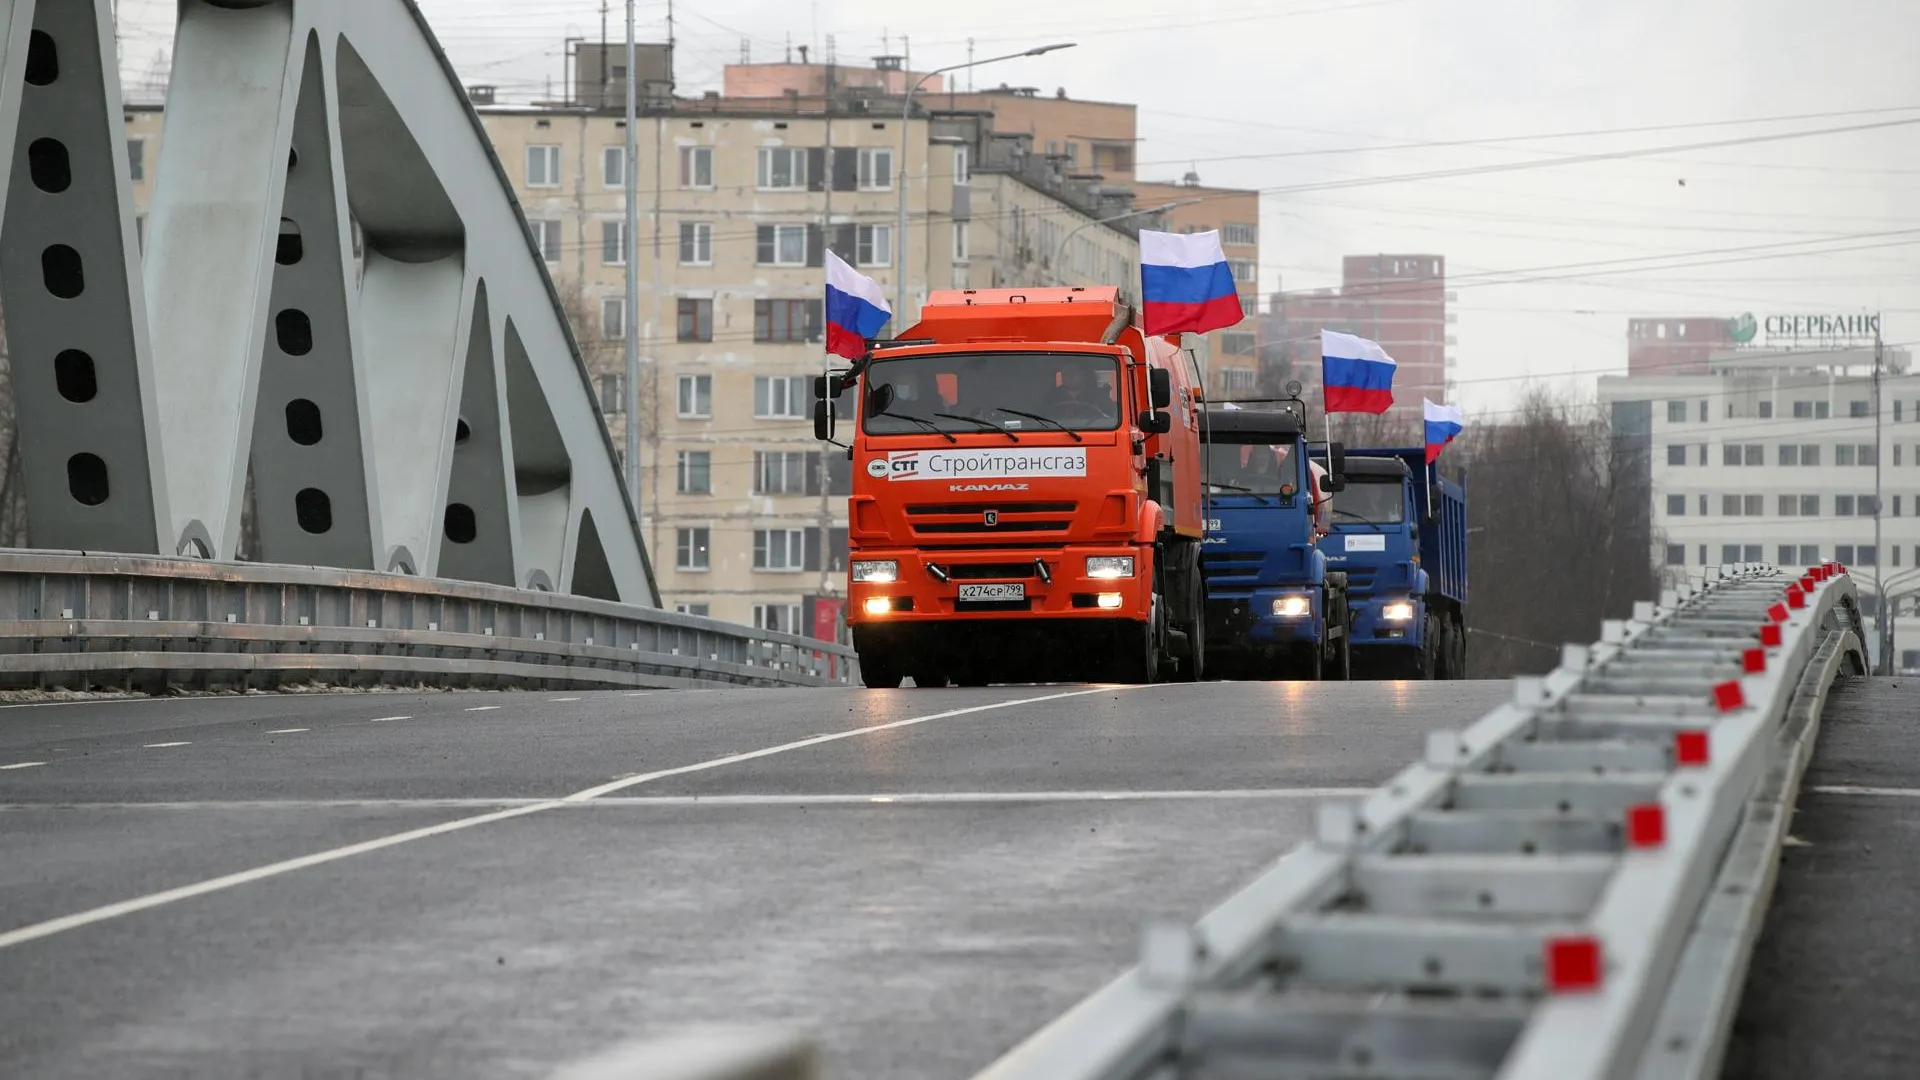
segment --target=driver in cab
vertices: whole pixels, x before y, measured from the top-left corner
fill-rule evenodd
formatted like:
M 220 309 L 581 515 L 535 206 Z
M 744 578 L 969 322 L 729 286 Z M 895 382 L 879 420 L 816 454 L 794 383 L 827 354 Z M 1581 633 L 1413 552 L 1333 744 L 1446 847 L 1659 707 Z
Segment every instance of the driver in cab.
M 1113 406 L 1112 393 L 1096 379 L 1092 372 L 1082 365 L 1063 367 L 1059 372 L 1059 382 L 1046 397 L 1046 411 L 1050 414 L 1062 412 L 1070 422 L 1074 419 L 1086 423 L 1111 421 Z

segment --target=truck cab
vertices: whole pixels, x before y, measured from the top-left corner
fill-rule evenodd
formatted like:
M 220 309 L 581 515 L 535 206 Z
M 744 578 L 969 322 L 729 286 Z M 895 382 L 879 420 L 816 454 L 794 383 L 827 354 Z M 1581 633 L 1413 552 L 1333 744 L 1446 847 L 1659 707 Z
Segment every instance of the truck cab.
M 1176 343 L 1143 336 L 1115 287 L 935 291 L 918 323 L 898 339 L 878 343 L 849 370 L 822 377 L 816 388 L 816 435 L 832 440 L 840 416 L 850 419 L 848 622 L 866 686 L 897 687 L 909 676 L 920 687 L 1077 679 L 1140 682 L 1199 675 L 1202 595 L 1198 551 L 1203 522 L 1197 427 L 1197 359 Z
M 1325 480 L 1317 480 L 1309 465 L 1309 448 L 1304 432 L 1304 406 L 1292 399 L 1293 409 L 1207 408 L 1203 430 L 1207 460 L 1209 517 L 1202 559 L 1207 592 L 1206 640 L 1212 673 L 1243 677 L 1294 676 L 1315 679 L 1347 673 L 1349 620 L 1345 580 L 1316 545 L 1314 514 L 1319 485 L 1338 490 L 1342 466 L 1340 446 Z
M 1352 647 L 1356 666 L 1362 673 L 1412 679 L 1463 678 L 1465 662 L 1466 538 L 1464 489 L 1425 462 L 1425 448 L 1355 449 L 1345 457 L 1345 487 L 1333 497 L 1333 533 L 1320 542 L 1330 564 L 1345 572 L 1354 614 Z

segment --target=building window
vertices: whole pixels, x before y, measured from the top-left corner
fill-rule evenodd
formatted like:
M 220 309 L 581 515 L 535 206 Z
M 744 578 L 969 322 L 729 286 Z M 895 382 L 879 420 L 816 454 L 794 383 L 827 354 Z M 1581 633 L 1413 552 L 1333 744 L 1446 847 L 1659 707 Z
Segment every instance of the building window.
M 1870 544 L 1857 546 L 1853 562 L 1860 566 L 1877 566 L 1877 550 L 1875 546 Z M 1841 559 L 1844 564 L 1850 560 Z
M 1820 549 L 1818 545 L 1801 545 L 1800 550 L 1800 561 L 1803 565 L 1810 566 L 1818 565 L 1820 561 Z
M 677 415 L 681 418 L 710 418 L 712 414 L 712 376 L 707 374 L 679 375 L 677 386 Z
M 1897 517 L 1902 516 L 1903 497 L 1897 494 L 1893 497 L 1892 510 L 1892 516 Z
M 761 225 L 756 227 L 756 262 L 760 265 L 787 266 L 804 266 L 807 261 L 807 230 L 805 225 Z
M 1836 495 L 1834 498 L 1835 516 L 1846 517 L 1855 516 L 1855 497 L 1851 495 Z
M 1699 421 L 1703 423 L 1708 420 L 1708 401 L 1701 399 L 1698 403 L 1698 413 Z
M 764 496 L 818 494 L 818 484 L 810 481 L 812 470 L 809 466 L 817 462 L 819 455 L 793 451 L 755 451 L 754 456 L 754 494 Z
M 1256 388 L 1258 376 L 1257 371 L 1245 368 L 1221 368 L 1220 373 L 1221 389 L 1226 392 L 1250 391 Z
M 953 185 L 958 186 L 968 186 L 970 182 L 970 148 L 963 146 L 954 148 L 954 168 Z
M 1684 423 L 1686 419 L 1686 401 L 1668 401 L 1667 406 L 1667 419 L 1669 423 Z
M 1895 443 L 1893 446 L 1893 466 L 1898 467 L 1902 465 L 1902 444 Z
M 1226 244 L 1248 246 L 1253 246 L 1257 244 L 1257 226 L 1253 224 L 1237 223 L 1225 223 L 1222 229 L 1222 242 Z
M 680 298 L 677 303 L 677 340 L 683 342 L 711 342 L 713 338 L 713 300 L 703 298 Z
M 625 301 L 624 297 L 611 297 L 602 299 L 601 310 L 601 336 L 606 340 L 623 340 L 626 334 Z
M 1743 497 L 1744 511 L 1744 516 L 1755 517 L 1764 516 L 1764 495 L 1756 494 L 1750 494 Z
M 858 151 L 857 182 L 860 191 L 883 191 L 892 189 L 892 149 L 884 147 L 864 147 Z
M 881 267 L 890 266 L 892 262 L 891 225 L 862 225 L 857 227 L 856 252 L 856 264 L 863 267 Z M 802 245 L 804 256 L 804 241 Z
M 624 412 L 624 376 L 617 374 L 606 374 L 599 377 L 600 404 L 604 414 L 615 415 Z
M 1256 347 L 1254 334 L 1245 332 L 1225 332 L 1220 337 L 1222 354 L 1234 356 L 1246 356 L 1254 354 Z
M 758 150 L 756 186 L 764 190 L 801 190 L 807 187 L 807 155 L 804 148 L 784 147 L 763 147 Z
M 798 419 L 803 417 L 806 404 L 806 376 L 758 376 L 754 383 L 754 415 L 756 419 Z
M 1849 418 L 1864 418 L 1870 416 L 1870 400 L 1850 400 L 1848 410 Z
M 1783 567 L 1790 566 L 1794 563 L 1798 548 L 1792 544 L 1782 544 L 1778 546 L 1776 564 Z
M 1669 466 L 1684 466 L 1686 462 L 1686 447 L 1682 445 L 1668 445 L 1667 450 L 1667 462 Z
M 681 147 L 679 157 L 679 186 L 683 189 L 710 189 L 714 187 L 713 163 L 713 151 L 711 147 Z
M 1708 463 L 1708 454 L 1709 448 L 1708 444 L 1698 444 L 1698 465 L 1705 467 Z
M 1778 447 L 1778 465 L 1783 466 L 1799 466 L 1799 445 L 1783 444 Z
M 710 617 L 710 605 L 706 603 L 680 603 L 675 605 L 675 610 L 680 614 L 701 617 Z
M 1708 562 L 1708 545 L 1703 543 L 1698 546 L 1699 563 L 1705 566 Z
M 626 178 L 623 166 L 626 158 L 626 148 L 622 146 L 608 146 L 603 148 L 603 158 L 602 165 L 604 186 L 611 188 L 621 188 L 625 186 Z
M 679 262 L 683 265 L 710 265 L 713 257 L 713 234 L 711 222 L 682 222 L 680 226 L 679 243 Z
M 1874 466 L 1878 464 L 1878 447 L 1871 444 L 1858 444 L 1855 448 L 1855 456 L 1860 466 Z
M 1259 301 L 1257 296 L 1251 295 L 1244 295 L 1240 298 L 1241 308 L 1244 316 L 1252 316 L 1258 314 L 1258 309 Z
M 1737 444 L 1724 444 L 1723 449 L 1723 465 L 1730 466 L 1740 466 L 1743 460 L 1742 447 Z
M 1854 564 L 1856 561 L 1854 557 L 1855 549 L 1853 545 L 1835 545 L 1835 560 L 1842 564 Z
M 1229 267 L 1233 278 L 1236 283 L 1251 284 L 1257 280 L 1257 263 L 1250 260 L 1228 260 Z
M 129 139 L 126 144 L 129 164 L 129 179 L 136 182 L 144 180 L 144 139 Z
M 1721 550 L 1721 563 L 1726 564 L 1737 563 L 1741 561 L 1741 546 L 1737 544 L 1723 544 Z
M 1819 517 L 1822 496 L 1817 494 L 1800 495 L 1799 517 Z
M 711 494 L 711 451 L 681 451 L 677 452 L 677 492 L 681 494 Z
M 1800 496 L 1784 494 L 1777 497 L 1778 515 L 1784 517 L 1798 516 L 1798 511 Z
M 755 317 L 754 338 L 756 342 L 776 342 L 794 343 L 815 340 L 820 320 L 817 309 L 822 303 L 818 300 L 782 299 L 761 299 L 755 301 Z
M 800 605 L 792 604 L 759 604 L 754 606 L 754 625 L 756 629 L 768 632 L 792 634 L 800 634 Z
M 602 264 L 615 266 L 624 265 L 626 261 L 626 224 L 624 220 L 601 221 Z
M 1721 507 L 1722 516 L 1742 516 L 1742 505 L 1741 496 L 1729 494 L 1722 496 Z
M 544 261 L 549 264 L 558 264 L 561 258 L 562 241 L 561 222 L 557 220 L 530 220 L 528 224 L 531 236 Z
M 953 262 L 958 263 L 966 263 L 970 260 L 969 229 L 969 223 L 962 221 L 953 223 Z
M 753 566 L 755 570 L 782 572 L 803 570 L 805 559 L 805 531 L 797 529 L 760 529 L 753 532 Z
M 1684 495 L 1670 494 L 1667 498 L 1667 514 L 1671 516 L 1685 516 L 1686 499 Z
M 1667 544 L 1666 549 L 1666 564 L 1670 566 L 1684 566 L 1686 561 L 1686 550 L 1684 544 Z
M 1773 416 L 1773 408 L 1774 404 L 1772 400 L 1760 400 L 1757 405 L 1757 414 L 1760 419 L 1771 419 Z
M 1750 467 L 1764 466 L 1764 444 L 1747 444 L 1743 447 L 1744 455 L 1744 465 Z
M 560 186 L 560 147 L 556 145 L 533 145 L 526 148 L 526 183 L 529 188 L 556 188 Z
M 676 568 L 680 570 L 694 570 L 703 571 L 710 568 L 710 531 L 707 527 L 676 528 Z
M 1705 494 L 1699 494 L 1697 504 L 1697 515 L 1704 517 L 1709 514 L 1709 496 Z
M 1818 467 L 1821 463 L 1821 456 L 1819 444 L 1801 444 L 1799 456 L 1801 465 L 1807 467 Z

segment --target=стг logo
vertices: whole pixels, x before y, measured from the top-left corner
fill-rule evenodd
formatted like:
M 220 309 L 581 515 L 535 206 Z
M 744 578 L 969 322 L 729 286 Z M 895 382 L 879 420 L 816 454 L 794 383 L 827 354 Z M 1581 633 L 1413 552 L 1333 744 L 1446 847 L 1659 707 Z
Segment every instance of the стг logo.
M 866 470 L 870 476 L 877 478 L 883 478 L 887 476 L 889 471 L 889 466 L 886 460 L 878 457 L 868 459 Z

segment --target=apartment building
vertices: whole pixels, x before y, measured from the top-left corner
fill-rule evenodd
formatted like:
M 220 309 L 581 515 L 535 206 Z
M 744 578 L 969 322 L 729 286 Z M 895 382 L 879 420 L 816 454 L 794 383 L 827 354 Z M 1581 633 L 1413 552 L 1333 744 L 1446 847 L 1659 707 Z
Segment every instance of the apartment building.
M 1872 346 L 1802 350 L 1719 349 L 1697 374 L 1608 376 L 1599 380 L 1600 396 L 1612 407 L 1616 435 L 1644 461 L 1652 496 L 1653 557 L 1675 578 L 1706 566 L 1745 561 L 1799 567 L 1831 559 L 1848 565 L 1861 585 L 1863 610 L 1870 618 L 1879 614 L 1875 583 L 1885 581 L 1894 618 L 1894 655 L 1901 670 L 1920 670 L 1920 479 L 1920 376 L 1910 371 L 1911 356 L 1902 350 L 1886 349 L 1876 418 Z
M 1166 224 L 1154 214 L 1103 221 L 1133 209 L 1126 192 L 1096 191 L 1028 151 L 1027 137 L 994 138 L 989 115 L 917 113 L 903 125 L 898 110 L 866 108 L 859 93 L 836 101 L 835 108 L 787 97 L 731 100 L 715 95 L 663 104 L 641 119 L 638 135 L 640 310 L 628 312 L 625 295 L 625 126 L 621 111 L 575 106 L 478 108 L 574 326 L 617 447 L 631 419 L 641 424 L 642 520 L 664 602 L 684 611 L 769 628 L 832 636 L 844 587 L 848 459 L 812 437 L 810 379 L 824 367 L 823 254 L 832 249 L 892 293 L 905 275 L 907 325 L 930 289 L 1033 282 L 1049 251 L 1064 249 L 1077 273 L 1138 288 L 1138 229 Z M 144 214 L 163 125 L 158 108 L 128 109 L 126 127 L 139 212 Z M 624 354 L 628 334 L 637 336 L 642 365 L 638 418 L 625 415 Z M 896 235 L 902 138 L 908 175 L 906 244 Z
M 1455 295 L 1446 289 L 1445 256 L 1430 254 L 1345 255 L 1342 265 L 1342 283 L 1339 287 L 1275 293 L 1268 313 L 1263 317 L 1262 364 L 1269 389 L 1276 389 L 1290 379 L 1300 380 L 1309 396 L 1319 395 L 1322 329 L 1350 333 L 1376 341 L 1398 362 L 1394 386 L 1395 403 L 1387 418 L 1405 428 L 1421 423 L 1421 398 L 1446 402 L 1453 365 L 1451 327 L 1458 317 L 1447 309 Z

